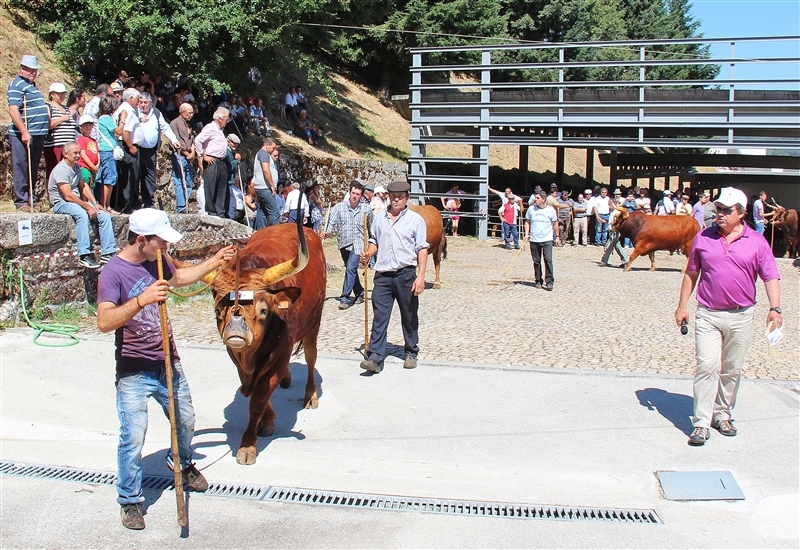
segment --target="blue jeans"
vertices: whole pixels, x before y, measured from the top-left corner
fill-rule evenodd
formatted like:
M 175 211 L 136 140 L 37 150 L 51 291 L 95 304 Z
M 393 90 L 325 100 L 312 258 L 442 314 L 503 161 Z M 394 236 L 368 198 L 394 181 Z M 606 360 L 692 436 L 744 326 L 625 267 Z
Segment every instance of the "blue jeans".
M 510 239 L 513 239 L 514 246 L 517 248 L 519 247 L 518 236 L 518 229 L 516 224 L 510 224 L 502 221 L 502 233 L 504 241 L 506 248 L 510 248 Z
M 604 254 L 602 258 L 602 263 L 607 265 L 613 252 L 616 252 L 623 263 L 628 263 L 623 249 L 619 243 L 619 238 L 620 236 L 618 232 L 611 230 L 609 233 L 609 239 L 606 244 Z
M 608 237 L 608 223 L 610 215 L 608 214 L 599 214 L 600 220 L 596 220 L 595 233 L 595 244 L 606 244 Z
M 364 288 L 360 281 L 358 270 L 360 258 L 360 254 L 356 253 L 351 249 L 343 248 L 339 250 L 345 265 L 345 274 L 342 292 L 339 300 L 343 302 L 348 300 L 352 290 L 356 298 L 364 293 Z
M 254 189 L 258 198 L 258 208 L 256 212 L 256 230 L 279 223 L 279 213 L 276 199 L 271 190 L 267 189 Z
M 763 221 L 754 221 L 756 230 L 759 234 L 763 235 L 765 230 L 765 222 Z
M 76 226 L 77 248 L 78 255 L 81 256 L 92 253 L 90 247 L 91 243 L 89 231 L 90 219 L 86 210 L 77 204 L 65 201 L 61 201 L 53 206 L 54 213 L 70 215 L 73 219 Z M 106 211 L 97 211 L 97 221 L 99 228 L 98 232 L 101 244 L 101 255 L 113 254 L 116 250 L 116 244 L 111 216 Z
M 187 196 L 184 192 L 184 184 L 185 182 L 187 194 L 190 194 L 193 187 L 193 169 L 187 158 L 184 155 L 175 154 L 171 155 L 172 169 L 172 177 L 174 186 L 176 201 L 176 213 L 187 213 Z M 183 179 L 181 176 L 181 165 L 183 168 Z
M 141 371 L 137 373 L 117 375 L 116 386 L 116 398 L 120 429 L 118 452 L 118 504 L 135 504 L 143 501 L 141 455 L 148 423 L 148 401 L 151 396 L 161 405 L 165 415 L 169 415 L 166 376 L 164 368 L 157 371 Z M 188 385 L 179 362 L 174 362 L 173 393 L 175 402 L 177 434 L 181 468 L 186 468 L 191 464 L 192 452 L 190 445 L 194 434 L 195 416 Z M 172 464 L 171 449 L 167 454 L 167 464 Z

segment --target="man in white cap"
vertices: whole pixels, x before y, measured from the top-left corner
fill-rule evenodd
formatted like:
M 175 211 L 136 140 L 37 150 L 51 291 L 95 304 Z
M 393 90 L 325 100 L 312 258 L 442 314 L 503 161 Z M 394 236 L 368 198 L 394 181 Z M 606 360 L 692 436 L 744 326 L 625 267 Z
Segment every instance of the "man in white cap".
M 387 207 L 388 192 L 384 186 L 376 186 L 373 197 L 370 202 L 370 206 L 373 212 L 374 213 L 378 212 L 385 211 Z
M 21 60 L 19 74 L 7 87 L 7 99 L 9 106 L 9 113 L 12 123 L 9 133 L 11 147 L 13 171 L 13 200 L 16 208 L 22 211 L 30 211 L 30 200 L 29 191 L 35 192 L 39 165 L 43 151 L 45 139 L 49 133 L 50 111 L 41 93 L 34 82 L 41 67 L 34 55 L 24 55 Z M 34 197 L 34 208 L 39 210 L 38 199 Z M 31 173 L 32 182 L 28 181 Z
M 688 301 L 697 283 L 697 307 L 695 331 L 697 365 L 693 383 L 694 397 L 693 431 L 688 442 L 691 446 L 702 446 L 709 439 L 711 426 L 725 436 L 735 436 L 738 430 L 732 425 L 731 411 L 735 405 L 744 359 L 751 339 L 756 299 L 756 277 L 763 279 L 770 308 L 765 322 L 769 329 L 781 327 L 783 323 L 780 305 L 780 274 L 768 244 L 763 237 L 744 223 L 748 198 L 741 190 L 729 187 L 723 189 L 715 201 L 716 223 L 698 233 L 694 240 L 682 282 L 678 306 L 675 312 L 676 324 L 681 325 L 689 320 Z
M 128 245 L 106 265 L 99 275 L 97 297 L 97 327 L 104 332 L 115 331 L 116 357 L 116 398 L 120 429 L 118 452 L 118 475 L 117 488 L 123 526 L 140 531 L 145 525 L 140 505 L 143 501 L 141 454 L 148 422 L 147 403 L 153 396 L 167 414 L 168 402 L 163 345 L 158 304 L 166 300 L 168 288 L 190 285 L 231 259 L 235 248 L 230 245 L 221 249 L 212 257 L 199 264 L 186 267 L 175 267 L 168 257 L 164 258 L 164 279 L 158 279 L 157 250 L 166 251 L 168 244 L 178 242 L 183 236 L 172 228 L 167 213 L 154 209 L 139 209 L 129 217 Z M 184 481 L 190 489 L 201 492 L 207 489 L 208 483 L 192 462 L 191 442 L 193 438 L 195 419 L 190 392 L 169 326 L 179 456 Z M 167 454 L 167 465 L 171 470 L 173 457 L 170 450 Z
M 675 208 L 674 204 L 672 200 L 672 192 L 668 189 L 664 191 L 662 199 L 658 201 L 656 208 L 656 213 L 660 216 L 671 215 L 675 214 Z

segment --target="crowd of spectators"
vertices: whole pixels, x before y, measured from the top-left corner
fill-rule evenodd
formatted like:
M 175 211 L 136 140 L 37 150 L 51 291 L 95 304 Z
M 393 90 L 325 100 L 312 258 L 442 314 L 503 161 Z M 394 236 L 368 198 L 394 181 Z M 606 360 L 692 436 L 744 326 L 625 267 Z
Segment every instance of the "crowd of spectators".
M 12 119 L 12 151 L 15 181 L 14 202 L 19 210 L 44 209 L 37 197 L 29 197 L 28 167 L 36 165 L 44 155 L 48 183 L 55 168 L 62 160 L 64 147 L 75 142 L 80 149 L 76 167 L 78 176 L 92 192 L 98 207 L 110 214 L 157 206 L 154 202 L 156 187 L 156 161 L 163 135 L 173 147 L 171 158 L 176 213 L 186 213 L 197 173 L 202 176 L 196 198 L 200 213 L 235 219 L 261 227 L 287 220 L 286 196 L 292 189 L 280 190 L 284 194 L 278 198 L 277 145 L 271 138 L 271 111 L 281 116 L 299 136 L 315 146 L 323 135 L 308 117 L 306 96 L 301 86 L 292 86 L 280 103 L 274 90 L 268 98 L 214 92 L 185 82 L 143 72 L 135 80 L 125 69 L 104 77 L 107 82 L 98 84 L 90 101 L 81 87 L 70 90 L 61 82 L 50 84 L 47 101 L 34 83 L 40 67 L 35 56 L 24 56 L 20 64 L 20 73 L 8 88 L 9 109 Z M 235 150 L 249 132 L 264 138 L 269 150 L 257 156 L 254 170 L 244 169 L 249 177 L 242 179 L 241 156 Z M 308 225 L 318 227 L 322 219 L 323 205 L 317 185 L 306 191 Z M 98 74 L 96 63 L 90 63 L 91 77 L 96 82 Z M 268 186 L 271 196 L 268 201 L 261 183 Z M 264 167 L 268 167 L 268 177 L 264 178 Z M 261 193 L 253 192 L 254 183 Z

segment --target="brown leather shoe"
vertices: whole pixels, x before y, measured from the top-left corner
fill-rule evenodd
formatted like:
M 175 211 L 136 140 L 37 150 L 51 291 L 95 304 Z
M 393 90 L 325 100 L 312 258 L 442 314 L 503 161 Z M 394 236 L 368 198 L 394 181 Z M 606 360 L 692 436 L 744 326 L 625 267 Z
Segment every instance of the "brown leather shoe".
M 732 424 L 730 420 L 719 420 L 713 422 L 712 427 L 719 431 L 720 434 L 725 436 L 732 437 L 737 435 L 738 431 Z
M 125 504 L 121 505 L 121 518 L 123 526 L 129 529 L 136 530 L 141 530 L 145 528 L 145 524 L 141 509 L 141 503 L 137 503 L 135 504 Z
M 192 490 L 196 492 L 205 492 L 208 488 L 208 482 L 200 471 L 199 472 L 193 463 L 182 471 L 182 477 L 186 485 Z

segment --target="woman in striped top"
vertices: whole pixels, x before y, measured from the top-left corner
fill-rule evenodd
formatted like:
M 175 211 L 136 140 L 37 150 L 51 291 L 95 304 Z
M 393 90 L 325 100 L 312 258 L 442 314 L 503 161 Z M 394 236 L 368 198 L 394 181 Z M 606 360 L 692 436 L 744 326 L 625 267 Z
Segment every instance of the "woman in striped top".
M 49 97 L 50 121 L 50 132 L 44 143 L 44 155 L 46 167 L 46 181 L 48 181 L 52 171 L 62 158 L 62 146 L 75 141 L 77 133 L 76 121 L 71 112 L 64 104 L 68 92 L 64 84 L 56 82 L 50 85 Z

